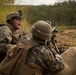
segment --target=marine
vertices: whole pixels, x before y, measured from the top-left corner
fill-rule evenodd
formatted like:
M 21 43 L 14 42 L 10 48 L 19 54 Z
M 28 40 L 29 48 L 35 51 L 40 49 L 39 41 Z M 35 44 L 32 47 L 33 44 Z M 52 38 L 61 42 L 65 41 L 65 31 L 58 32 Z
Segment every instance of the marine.
M 54 73 L 55 71 L 55 73 L 64 69 L 64 67 L 65 67 L 61 57 L 58 53 L 57 53 L 53 51 L 56 51 L 51 48 L 49 48 L 47 43 L 50 41 L 51 33 L 51 29 L 52 29 L 50 25 L 45 21 L 41 20 L 37 21 L 34 25 L 31 30 L 32 36 L 29 40 L 27 37 L 11 50 L 10 49 L 6 57 L 2 63 L 0 65 L 0 74 L 7 75 L 49 75 L 50 72 Z M 11 71 L 10 69 L 11 66 Z M 11 55 L 12 53 L 12 57 Z
M 20 29 L 21 23 L 22 18 L 21 20 L 21 18 L 22 14 L 20 10 L 18 11 L 12 12 L 10 13 L 6 16 L 6 20 L 7 24 L 1 25 L 0 26 L 0 62 L 5 58 L 8 48 L 10 48 L 12 45 L 13 43 L 13 45 L 16 44 L 19 38 L 19 35 L 16 35 L 16 30 Z

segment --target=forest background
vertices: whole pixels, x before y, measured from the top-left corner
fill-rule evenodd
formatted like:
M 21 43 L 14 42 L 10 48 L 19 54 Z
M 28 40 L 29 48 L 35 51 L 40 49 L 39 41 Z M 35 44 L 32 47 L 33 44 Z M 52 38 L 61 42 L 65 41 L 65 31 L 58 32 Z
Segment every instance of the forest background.
M 15 0 L 0 0 L 0 23 L 5 23 L 6 21 L 6 15 L 10 13 L 11 12 L 15 11 L 22 10 L 23 14 L 23 15 L 22 19 L 23 17 L 22 24 L 22 29 L 26 29 L 25 28 L 27 29 L 37 21 L 40 20 L 47 20 L 51 21 L 53 25 L 62 26 L 62 27 L 65 26 L 72 26 L 74 29 L 76 26 L 76 1 L 72 0 L 66 1 L 68 2 L 65 1 L 61 3 L 56 3 L 53 5 L 45 5 L 33 6 L 29 5 L 31 6 L 25 5 L 14 5 Z
M 67 1 L 65 1 L 61 3 L 56 3 L 53 5 L 49 4 L 51 5 L 41 5 L 37 6 L 29 5 L 14 5 L 15 0 L 0 0 L 0 24 L 2 24 L 6 23 L 6 16 L 11 12 L 15 11 L 22 10 L 23 14 L 22 18 L 22 22 L 21 31 L 25 31 L 29 30 L 34 23 L 39 20 L 47 20 L 51 21 L 53 26 L 56 25 L 59 29 L 59 31 L 61 31 L 58 35 L 58 36 L 57 40 L 61 43 L 59 44 L 63 45 L 76 46 L 76 1 L 74 0 L 70 0 L 66 2 Z M 70 29 L 68 30 L 65 29 Z M 62 43 L 64 44 L 61 44 Z

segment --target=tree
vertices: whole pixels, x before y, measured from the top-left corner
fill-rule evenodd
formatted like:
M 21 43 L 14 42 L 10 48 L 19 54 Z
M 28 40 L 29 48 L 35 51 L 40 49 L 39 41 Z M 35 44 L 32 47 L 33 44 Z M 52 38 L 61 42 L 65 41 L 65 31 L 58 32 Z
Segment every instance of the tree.
M 30 22 L 31 23 L 37 22 L 36 21 L 41 19 L 44 20 L 49 20 L 53 22 L 54 24 L 61 25 L 68 25 L 66 26 L 71 25 L 76 25 L 76 1 L 69 0 L 68 2 L 58 3 L 54 4 L 56 5 L 52 5 L 44 6 L 45 5 L 39 6 L 31 6 L 30 10 L 29 8 L 28 11 L 29 9 L 27 18 Z
M 0 0 L 0 6 L 7 5 L 13 5 L 15 1 L 16 0 Z

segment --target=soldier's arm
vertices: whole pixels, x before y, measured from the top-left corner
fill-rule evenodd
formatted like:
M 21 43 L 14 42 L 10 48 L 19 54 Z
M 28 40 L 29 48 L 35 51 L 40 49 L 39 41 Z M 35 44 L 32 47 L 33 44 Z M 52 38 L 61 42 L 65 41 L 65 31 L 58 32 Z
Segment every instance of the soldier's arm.
M 65 67 L 61 57 L 60 55 L 56 53 L 55 55 L 53 52 L 54 60 L 52 61 L 53 62 L 49 64 L 49 70 L 52 72 L 57 72 L 63 69 L 65 68 L 63 67 Z
M 43 55 L 44 59 L 45 62 L 44 63 L 47 68 L 47 70 L 53 72 L 57 72 L 63 69 L 64 69 L 64 62 L 63 64 L 62 59 L 60 55 L 52 50 L 48 49 L 46 50 L 44 50 L 44 57 Z
M 4 27 L 0 27 L 3 29 L 0 29 L 0 43 L 11 43 L 12 39 L 12 31 L 6 26 L 2 26 Z
M 11 44 L 10 44 L 12 40 L 12 36 L 11 35 L 12 33 L 10 29 L 6 26 L 2 26 L 0 29 L 0 62 L 5 58 L 7 51 Z

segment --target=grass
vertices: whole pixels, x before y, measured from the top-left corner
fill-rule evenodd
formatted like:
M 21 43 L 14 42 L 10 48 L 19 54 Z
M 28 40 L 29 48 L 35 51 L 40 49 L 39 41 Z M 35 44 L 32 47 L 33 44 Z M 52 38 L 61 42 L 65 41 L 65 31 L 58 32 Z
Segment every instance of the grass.
M 57 27 L 59 31 L 60 32 L 66 29 L 76 29 L 76 26 L 57 26 Z
M 26 20 L 27 13 L 26 15 L 27 11 L 28 10 L 24 7 L 25 8 L 18 6 L 11 6 L 13 5 L 9 6 L 3 7 L 5 6 L 0 7 L 1 11 L 0 9 L 0 24 L 6 24 L 6 16 L 11 12 L 18 11 L 20 8 L 23 12 L 22 20 L 22 24 L 20 30 L 21 31 L 25 31 L 29 30 L 31 26 L 29 24 Z
M 21 28 L 23 32 L 25 29 L 25 31 L 30 29 L 31 27 L 31 26 L 27 21 L 27 7 L 14 6 L 9 6 L 11 7 L 7 6 L 5 7 L 0 7 L 1 11 L 0 9 L 0 23 L 6 23 L 6 18 L 7 14 L 11 13 L 9 12 L 18 11 L 20 8 L 23 12 L 23 16 L 22 25 Z M 76 26 L 57 26 L 58 30 L 61 31 L 65 30 L 66 29 L 72 29 L 70 28 L 75 29 L 76 29 Z

